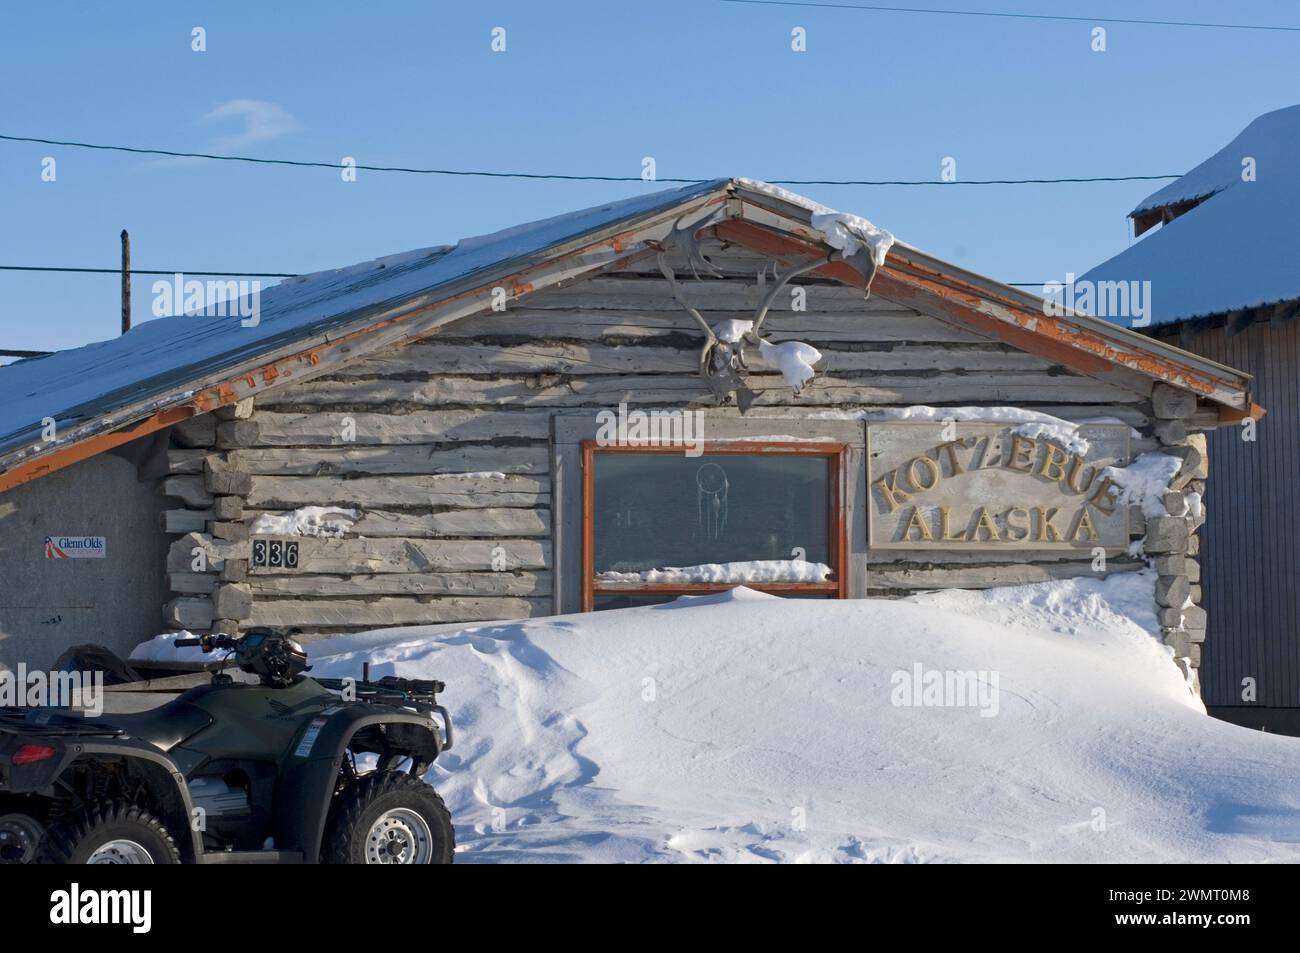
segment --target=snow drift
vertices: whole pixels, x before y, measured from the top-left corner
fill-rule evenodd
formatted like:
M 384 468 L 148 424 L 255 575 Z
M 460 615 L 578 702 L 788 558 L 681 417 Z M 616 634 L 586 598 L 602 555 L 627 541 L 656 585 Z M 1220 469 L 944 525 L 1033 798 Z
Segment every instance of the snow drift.
M 462 861 L 1251 861 L 1300 859 L 1300 741 L 1246 730 L 1209 718 L 1153 633 L 1152 575 L 1145 572 L 981 592 L 947 591 L 899 600 L 814 601 L 776 598 L 744 589 L 651 607 L 462 628 L 394 629 L 344 637 L 313 645 L 316 675 L 356 675 L 366 658 L 374 674 L 441 677 L 458 731 L 456 745 L 429 774 L 453 811 Z M 959 706 L 942 691 L 944 673 L 968 679 L 973 690 Z

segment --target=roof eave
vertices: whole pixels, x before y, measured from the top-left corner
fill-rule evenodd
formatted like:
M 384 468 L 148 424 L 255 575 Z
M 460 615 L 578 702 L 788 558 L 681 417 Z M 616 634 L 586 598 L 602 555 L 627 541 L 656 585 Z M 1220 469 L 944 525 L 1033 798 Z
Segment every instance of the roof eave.
M 513 300 L 648 252 L 647 242 L 664 238 L 678 220 L 694 211 L 723 203 L 730 194 L 730 180 L 716 180 L 684 200 L 618 219 L 524 256 L 502 262 L 411 297 L 339 316 L 323 330 L 314 329 L 306 341 L 300 338 L 280 348 L 171 385 L 168 395 L 124 405 L 77 425 L 53 441 L 33 439 L 0 455 L 0 492 L 32 480 L 195 415 L 229 405 L 290 381 L 310 379 L 363 354 L 423 338 L 444 324 L 491 309 L 495 288 L 508 285 Z

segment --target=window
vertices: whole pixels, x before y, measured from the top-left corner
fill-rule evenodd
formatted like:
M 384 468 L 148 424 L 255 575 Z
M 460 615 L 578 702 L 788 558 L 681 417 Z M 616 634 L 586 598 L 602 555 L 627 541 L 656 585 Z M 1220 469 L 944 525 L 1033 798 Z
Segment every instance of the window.
M 742 583 L 752 588 L 792 596 L 843 598 L 846 539 L 842 500 L 843 444 L 741 441 L 706 445 L 699 456 L 687 456 L 680 447 L 599 446 L 592 440 L 583 444 L 583 611 L 665 601 L 682 594 L 720 591 Z

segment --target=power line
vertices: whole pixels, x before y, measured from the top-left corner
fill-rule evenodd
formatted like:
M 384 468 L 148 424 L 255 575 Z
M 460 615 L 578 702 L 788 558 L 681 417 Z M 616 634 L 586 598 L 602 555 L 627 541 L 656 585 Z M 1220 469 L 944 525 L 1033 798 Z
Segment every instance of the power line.
M 855 179 L 768 179 L 774 185 L 877 186 L 921 186 L 1062 184 L 1162 180 L 1180 178 L 1182 174 L 975 179 L 949 181 L 942 179 L 903 179 L 877 180 Z M 0 140 L 176 158 L 194 158 L 245 163 L 340 170 L 343 166 L 338 162 L 279 159 L 166 150 L 0 134 Z M 469 177 L 507 178 L 512 179 L 647 183 L 639 176 L 620 176 L 405 167 L 356 164 L 355 168 L 362 171 Z M 707 181 L 711 178 L 656 177 L 652 182 L 674 184 L 694 184 Z
M 170 270 L 156 270 L 130 269 L 130 275 L 170 275 L 180 274 L 211 277 L 264 277 L 285 278 L 298 277 L 298 273 L 240 272 L 232 272 L 176 269 Z M 121 275 L 121 268 L 96 268 L 53 266 L 0 265 L 0 271 L 86 273 Z
M 1106 17 L 1093 17 L 1005 12 L 960 10 L 825 2 L 810 0 L 720 0 L 720 2 L 793 7 L 856 10 L 864 12 L 878 12 L 1034 20 L 1160 26 L 1287 32 L 1300 32 L 1300 27 L 1269 24 L 1241 24 L 1210 22 Z

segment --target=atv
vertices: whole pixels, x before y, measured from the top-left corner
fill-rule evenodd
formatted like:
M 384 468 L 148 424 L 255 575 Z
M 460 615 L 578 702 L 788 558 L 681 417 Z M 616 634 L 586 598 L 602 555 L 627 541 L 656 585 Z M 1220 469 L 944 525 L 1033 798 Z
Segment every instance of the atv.
M 194 687 L 168 702 L 141 713 L 88 716 L 65 708 L 0 708 L 0 863 L 111 864 L 234 863 L 342 863 L 429 864 L 453 861 L 454 833 L 444 801 L 422 778 L 439 754 L 452 746 L 452 720 L 436 696 L 446 688 L 440 681 L 386 677 L 370 682 L 367 663 L 360 679 L 309 679 L 306 653 L 292 637 L 259 627 L 238 638 L 222 634 L 175 639 L 175 645 L 226 653 L 210 684 Z M 232 657 L 241 671 L 257 677 L 238 680 L 224 670 Z

